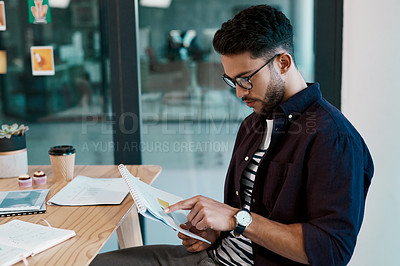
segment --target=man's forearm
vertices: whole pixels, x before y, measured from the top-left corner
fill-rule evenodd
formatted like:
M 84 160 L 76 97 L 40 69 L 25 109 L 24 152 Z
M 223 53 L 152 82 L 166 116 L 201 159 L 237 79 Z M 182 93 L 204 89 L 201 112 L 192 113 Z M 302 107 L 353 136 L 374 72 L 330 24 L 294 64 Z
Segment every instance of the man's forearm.
M 292 224 L 288 225 L 275 222 L 259 215 L 252 213 L 253 222 L 245 229 L 244 235 L 256 243 L 282 256 L 300 263 L 309 264 L 307 256 L 305 252 L 302 228 L 302 224 Z

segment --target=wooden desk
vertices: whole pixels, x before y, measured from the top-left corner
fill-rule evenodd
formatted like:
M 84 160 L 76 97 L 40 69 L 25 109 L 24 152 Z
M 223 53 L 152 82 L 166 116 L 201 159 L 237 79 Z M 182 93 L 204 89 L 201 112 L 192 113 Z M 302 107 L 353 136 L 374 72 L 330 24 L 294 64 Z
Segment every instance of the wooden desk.
M 29 222 L 36 223 L 39 219 L 44 218 L 54 227 L 73 230 L 76 232 L 76 236 L 33 257 L 28 258 L 29 265 L 88 265 L 98 253 L 114 231 L 117 229 L 118 238 L 121 248 L 134 246 L 142 244 L 137 212 L 133 205 L 132 197 L 128 194 L 121 205 L 93 206 L 81 206 L 77 207 L 63 206 L 47 206 L 47 210 L 45 214 L 28 215 L 13 217 L 0 218 L 0 224 L 3 224 L 13 219 L 18 219 Z M 120 177 L 118 169 L 116 165 L 111 165 L 107 166 L 75 166 L 74 176 L 85 175 L 91 177 L 96 177 L 109 178 Z M 46 185 L 38 186 L 33 186 L 32 189 L 50 188 L 47 199 L 49 199 L 68 183 L 63 180 L 56 180 L 52 171 L 51 166 L 29 166 L 29 174 L 32 176 L 35 171 L 40 170 L 44 171 L 47 175 L 48 180 Z M 150 185 L 161 172 L 161 166 L 139 165 L 141 166 L 127 166 L 128 170 L 134 175 L 143 178 L 141 179 Z M 0 179 L 0 190 L 4 191 L 20 189 L 16 178 Z M 17 265 L 24 265 L 20 263 Z

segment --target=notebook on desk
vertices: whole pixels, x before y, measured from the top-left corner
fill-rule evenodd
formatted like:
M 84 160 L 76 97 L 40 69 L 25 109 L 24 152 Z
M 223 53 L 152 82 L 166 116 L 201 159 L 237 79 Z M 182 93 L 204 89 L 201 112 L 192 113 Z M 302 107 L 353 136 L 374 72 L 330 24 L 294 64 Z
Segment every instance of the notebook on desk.
M 14 264 L 30 256 L 37 254 L 58 244 L 76 235 L 73 230 L 69 230 L 50 227 L 17 220 L 13 220 L 0 226 L 0 266 Z
M 42 205 L 39 209 L 35 210 L 16 210 L 12 211 L 0 212 L 0 217 L 10 217 L 15 216 L 28 215 L 45 213 L 46 211 L 46 204 L 44 201 Z
M 128 190 L 125 183 L 122 178 L 95 178 L 84 176 L 77 176 L 47 202 L 49 205 L 68 206 L 78 206 L 101 205 L 114 205 L 121 204 L 122 202 L 128 194 Z
M 0 217 L 6 217 L 11 216 L 32 214 L 43 213 L 46 211 L 46 206 L 45 202 L 49 189 L 39 189 L 35 190 L 28 190 L 6 191 L 0 191 Z

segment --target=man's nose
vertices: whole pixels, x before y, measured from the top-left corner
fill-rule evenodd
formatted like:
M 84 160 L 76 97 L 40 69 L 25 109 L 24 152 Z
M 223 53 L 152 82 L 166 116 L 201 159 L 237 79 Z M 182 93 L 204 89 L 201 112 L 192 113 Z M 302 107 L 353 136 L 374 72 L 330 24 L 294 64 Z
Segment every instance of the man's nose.
M 249 94 L 249 90 L 243 88 L 236 84 L 236 95 L 237 97 L 242 98 L 244 96 Z

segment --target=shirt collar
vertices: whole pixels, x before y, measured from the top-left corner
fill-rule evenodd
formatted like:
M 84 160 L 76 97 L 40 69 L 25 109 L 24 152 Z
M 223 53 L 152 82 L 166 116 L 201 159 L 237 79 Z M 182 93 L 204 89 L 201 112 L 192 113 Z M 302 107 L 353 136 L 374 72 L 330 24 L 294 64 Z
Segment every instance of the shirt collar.
M 294 120 L 296 116 L 300 115 L 302 113 L 313 103 L 318 100 L 322 98 L 322 95 L 320 89 L 320 83 L 307 83 L 308 87 L 302 90 L 291 97 L 276 107 L 273 111 L 271 117 L 268 119 L 274 119 L 284 116 L 290 120 Z M 260 119 L 264 125 L 267 116 L 263 115 L 260 115 Z
M 308 87 L 302 90 L 291 97 L 282 103 L 273 110 L 273 117 L 279 116 L 283 113 L 286 117 L 298 115 L 302 113 L 313 103 L 318 100 L 322 98 L 322 96 L 319 83 L 314 83 L 312 84 L 308 84 L 307 83 Z

